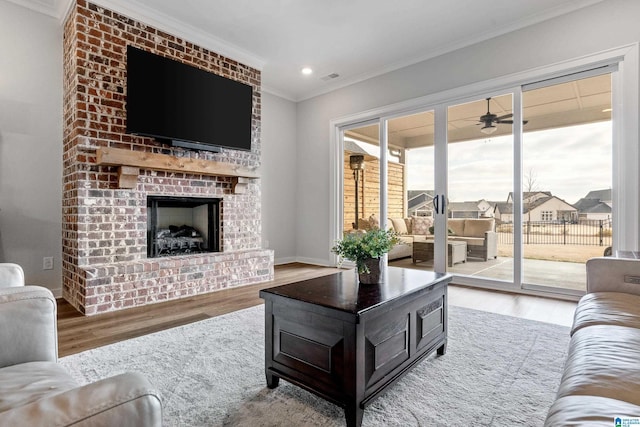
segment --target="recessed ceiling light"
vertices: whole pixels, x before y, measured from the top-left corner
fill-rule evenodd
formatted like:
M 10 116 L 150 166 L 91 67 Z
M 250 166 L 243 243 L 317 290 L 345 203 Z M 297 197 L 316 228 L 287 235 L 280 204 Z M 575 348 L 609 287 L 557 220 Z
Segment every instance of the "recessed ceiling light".
M 301 69 L 302 74 L 305 75 L 309 75 L 313 73 L 313 70 L 309 67 L 305 67 Z

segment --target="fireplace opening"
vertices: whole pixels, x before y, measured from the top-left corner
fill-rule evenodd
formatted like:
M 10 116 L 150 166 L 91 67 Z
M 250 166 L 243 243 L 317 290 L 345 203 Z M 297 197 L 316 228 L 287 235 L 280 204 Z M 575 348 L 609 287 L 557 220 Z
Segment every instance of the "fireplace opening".
M 220 232 L 220 199 L 183 197 L 147 196 L 147 257 L 152 258 L 179 255 L 194 253 L 219 252 L 220 244 L 219 240 Z

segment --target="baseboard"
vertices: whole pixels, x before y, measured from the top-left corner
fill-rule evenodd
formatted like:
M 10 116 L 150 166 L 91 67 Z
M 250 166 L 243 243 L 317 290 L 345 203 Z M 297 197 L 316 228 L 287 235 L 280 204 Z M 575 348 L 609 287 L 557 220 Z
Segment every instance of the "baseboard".
M 297 262 L 297 261 L 296 257 L 284 257 L 282 258 L 278 258 L 274 259 L 274 265 L 280 265 L 293 263 Z
M 307 264 L 322 266 L 327 267 L 336 267 L 336 266 L 330 263 L 329 260 L 324 259 L 320 259 L 301 257 L 296 257 L 294 262 L 297 262 Z

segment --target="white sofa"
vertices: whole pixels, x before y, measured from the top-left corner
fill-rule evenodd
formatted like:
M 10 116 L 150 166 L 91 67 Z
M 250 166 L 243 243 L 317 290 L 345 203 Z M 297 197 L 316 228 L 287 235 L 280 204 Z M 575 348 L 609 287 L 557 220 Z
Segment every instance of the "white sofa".
M 581 299 L 575 312 L 568 354 L 556 399 L 550 409 L 545 423 L 545 427 L 576 426 L 615 426 L 614 417 L 640 417 L 640 260 L 605 257 L 590 259 L 587 263 L 587 294 Z
M 389 251 L 388 256 L 388 261 L 392 260 L 404 258 L 412 256 L 413 246 L 413 236 L 399 236 L 401 243 L 396 245 Z

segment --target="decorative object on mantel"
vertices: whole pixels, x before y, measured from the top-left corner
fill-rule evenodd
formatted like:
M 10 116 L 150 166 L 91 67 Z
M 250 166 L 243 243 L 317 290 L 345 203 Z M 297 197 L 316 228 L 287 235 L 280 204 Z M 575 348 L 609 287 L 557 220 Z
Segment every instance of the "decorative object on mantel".
M 392 249 L 396 244 L 401 243 L 394 230 L 383 230 L 379 228 L 374 228 L 364 232 L 347 233 L 342 240 L 338 241 L 331 251 L 339 256 L 341 262 L 345 259 L 356 263 L 360 283 L 365 284 L 376 284 L 381 282 L 381 273 L 384 267 L 381 257 Z
M 215 176 L 227 176 L 233 178 L 233 194 L 243 194 L 250 180 L 259 178 L 260 176 L 256 169 L 252 169 L 233 164 L 209 160 L 179 157 L 169 155 L 105 147 L 96 148 L 96 165 L 118 166 L 119 188 L 135 188 L 137 181 L 137 177 L 141 169 L 170 171 Z

